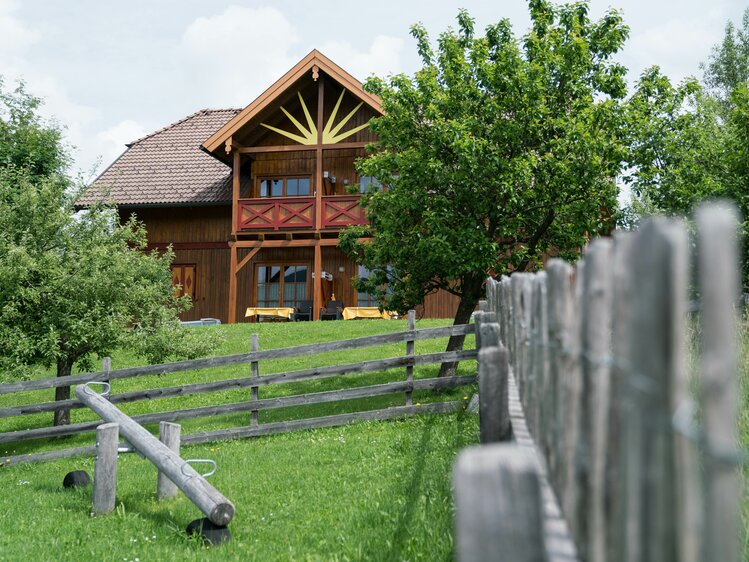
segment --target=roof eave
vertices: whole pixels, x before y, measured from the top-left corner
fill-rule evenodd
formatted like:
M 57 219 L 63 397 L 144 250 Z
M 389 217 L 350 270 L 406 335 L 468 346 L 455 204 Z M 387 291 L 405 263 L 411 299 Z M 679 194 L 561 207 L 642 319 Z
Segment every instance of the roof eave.
M 380 98 L 363 90 L 362 83 L 325 56 L 315 49 L 313 50 L 283 76 L 267 89 L 235 117 L 228 122 L 202 144 L 202 149 L 222 161 L 227 162 L 215 154 L 215 151 L 225 144 L 227 140 L 258 113 L 265 108 L 282 92 L 301 77 L 315 65 L 342 85 L 346 87 L 349 91 L 377 112 L 382 114 Z

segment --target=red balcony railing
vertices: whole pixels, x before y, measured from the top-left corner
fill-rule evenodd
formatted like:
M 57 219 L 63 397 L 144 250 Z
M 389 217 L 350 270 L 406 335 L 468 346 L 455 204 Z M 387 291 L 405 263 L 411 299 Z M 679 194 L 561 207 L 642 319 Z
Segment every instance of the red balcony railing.
M 356 195 L 350 196 L 326 196 L 322 197 L 322 228 L 343 227 L 354 225 L 363 225 L 368 223 L 364 208 L 359 205 L 360 196 Z
M 289 229 L 310 230 L 315 230 L 315 221 L 316 201 L 315 197 L 292 197 L 288 198 L 268 198 L 240 199 L 238 203 L 238 231 L 257 230 L 285 230 Z M 344 196 L 322 196 L 321 228 L 341 228 L 352 225 L 362 225 L 368 222 L 363 208 L 359 206 L 359 195 L 348 195 Z
M 283 198 L 273 199 L 265 198 L 240 200 L 238 211 L 239 230 L 269 230 L 292 229 L 315 229 L 315 198 L 311 197 L 304 198 Z

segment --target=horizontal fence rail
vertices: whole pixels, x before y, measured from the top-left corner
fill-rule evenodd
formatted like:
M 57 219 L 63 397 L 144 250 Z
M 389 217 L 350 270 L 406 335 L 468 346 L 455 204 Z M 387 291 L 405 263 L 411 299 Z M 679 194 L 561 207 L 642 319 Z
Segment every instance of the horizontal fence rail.
M 410 340 L 422 340 L 472 334 L 476 328 L 473 324 L 421 329 L 412 332 L 407 331 L 328 342 L 267 350 L 226 356 L 205 358 L 162 364 L 136 367 L 109 371 L 94 372 L 66 377 L 0 384 L 0 395 L 29 391 L 75 385 L 93 381 L 109 381 L 144 376 L 155 375 L 228 366 L 242 365 L 255 361 L 287 358 L 401 343 Z
M 0 395 L 94 382 L 100 382 L 237 365 L 250 366 L 249 375 L 243 377 L 138 390 L 107 396 L 110 403 L 128 403 L 147 400 L 162 399 L 240 389 L 251 389 L 247 400 L 133 415 L 131 419 L 142 425 L 239 413 L 251 413 L 249 427 L 230 428 L 181 436 L 181 444 L 202 443 L 210 440 L 270 434 L 297 429 L 338 425 L 357 420 L 386 419 L 419 413 L 441 413 L 454 411 L 463 406 L 463 401 L 411 404 L 412 391 L 436 391 L 476 384 L 476 375 L 413 379 L 412 368 L 418 366 L 476 360 L 476 350 L 455 351 L 414 355 L 412 342 L 475 333 L 475 325 L 463 325 L 415 330 L 415 316 L 410 313 L 407 331 L 336 341 L 257 351 L 257 338 L 253 335 L 252 352 L 227 356 L 108 371 L 108 360 L 103 371 L 67 377 L 0 385 Z M 395 344 L 406 342 L 406 355 L 366 361 L 259 375 L 259 364 L 264 361 Z M 348 401 L 403 393 L 407 405 L 375 410 L 271 423 L 258 423 L 258 412 L 292 407 Z M 406 380 L 348 388 L 277 397 L 259 398 L 258 389 L 274 385 L 319 380 L 343 375 L 385 371 L 399 368 L 406 368 Z M 0 444 L 7 446 L 12 443 L 93 432 L 102 422 L 95 420 L 68 425 L 32 428 L 0 433 Z M 78 399 L 18 405 L 0 409 L 0 419 L 86 407 Z M 0 458 L 0 466 L 57 459 L 91 454 L 94 449 L 89 446 Z

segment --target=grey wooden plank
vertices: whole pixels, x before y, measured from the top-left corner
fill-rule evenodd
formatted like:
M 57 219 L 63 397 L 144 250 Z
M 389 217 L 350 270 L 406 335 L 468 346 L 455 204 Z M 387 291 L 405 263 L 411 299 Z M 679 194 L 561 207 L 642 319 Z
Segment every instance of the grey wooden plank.
M 414 332 L 416 328 L 415 325 L 416 318 L 415 314 L 415 310 L 412 309 L 408 311 L 408 317 L 407 324 L 409 332 Z M 415 354 L 415 343 L 413 339 L 406 339 L 406 357 L 413 357 Z M 406 365 L 406 381 L 413 381 L 413 364 Z M 410 390 L 405 393 L 405 405 L 412 405 L 412 394 Z
M 484 444 L 511 440 L 512 434 L 509 416 L 507 386 L 508 382 L 509 360 L 507 351 L 504 347 L 486 346 L 479 353 L 479 404 L 480 426 L 480 441 Z
M 545 562 L 547 558 L 544 546 L 541 495 L 537 467 L 528 451 L 513 444 L 493 444 L 464 449 L 458 456 L 453 473 L 453 483 L 455 503 L 456 557 L 460 562 L 483 562 L 491 560 L 510 560 L 514 562 Z
M 603 238 L 592 241 L 586 252 L 585 265 L 582 280 L 581 344 L 583 357 L 582 366 L 582 381 L 581 422 L 579 427 L 577 476 L 581 491 L 577 514 L 578 544 L 586 553 L 586 560 L 593 562 L 606 562 L 605 483 L 605 466 L 608 429 L 610 370 L 609 356 L 611 341 L 612 272 L 611 261 L 612 244 L 610 239 Z
M 629 361 L 631 368 L 630 380 L 639 390 L 631 402 L 632 410 L 622 430 L 628 433 L 624 470 L 633 473 L 624 477 L 637 487 L 626 492 L 640 497 L 639 505 L 627 513 L 626 562 L 674 562 L 678 559 L 676 478 L 674 436 L 667 424 L 674 412 L 674 389 L 686 379 L 685 356 L 688 253 L 686 230 L 680 222 L 664 219 L 650 219 L 643 223 L 636 236 L 632 267 L 637 283 L 637 297 L 632 304 L 632 343 Z
M 731 462 L 740 443 L 737 427 L 740 393 L 738 384 L 736 336 L 737 332 L 736 305 L 740 285 L 738 268 L 739 244 L 737 235 L 738 215 L 734 207 L 722 204 L 703 204 L 697 211 L 699 266 L 699 283 L 701 295 L 701 318 L 702 326 L 701 393 L 703 426 L 707 441 L 704 463 L 705 468 L 704 529 L 697 535 L 704 538 L 701 560 L 719 560 L 727 562 L 737 562 L 740 557 L 739 541 L 740 517 L 742 497 L 741 478 L 737 462 Z M 702 522 L 689 514 L 699 514 L 700 505 L 691 505 L 688 501 L 696 487 L 696 480 L 694 456 L 690 454 L 691 442 L 682 438 L 678 468 L 681 474 L 682 484 L 679 497 L 682 501 L 681 513 L 687 517 L 682 522 L 682 537 L 689 539 L 689 533 L 701 527 Z M 700 546 L 694 542 L 681 546 L 688 562 L 697 558 Z M 680 401 L 688 399 L 684 394 L 689 388 L 680 387 Z
M 400 343 L 411 337 L 417 341 L 422 340 L 449 337 L 455 335 L 465 335 L 474 333 L 475 327 L 469 324 L 443 327 L 421 329 L 412 334 L 408 331 L 312 344 L 225 356 L 196 359 L 163 364 L 143 366 L 104 372 L 96 372 L 66 377 L 62 380 L 53 378 L 13 383 L 0 384 L 0 395 L 35 390 L 80 384 L 91 381 L 112 380 L 151 375 L 158 375 L 184 371 L 244 364 L 255 361 L 303 356 L 353 349 Z
M 250 363 L 251 369 L 251 373 L 250 375 L 252 379 L 258 379 L 260 375 L 259 372 L 259 361 L 253 361 Z M 255 352 L 259 351 L 259 334 L 255 333 L 251 335 L 251 352 Z M 251 400 L 256 402 L 259 398 L 259 386 L 251 386 Z M 259 413 L 256 409 L 251 412 L 251 425 L 257 426 L 259 422 L 258 417 Z

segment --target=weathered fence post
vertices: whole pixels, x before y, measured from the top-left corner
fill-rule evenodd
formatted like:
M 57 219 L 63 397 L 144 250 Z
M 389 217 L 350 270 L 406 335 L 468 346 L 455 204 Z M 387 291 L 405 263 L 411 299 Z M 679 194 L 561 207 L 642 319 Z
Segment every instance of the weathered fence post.
M 607 542 L 606 559 L 612 562 L 620 562 L 624 560 L 626 538 L 623 533 L 627 499 L 625 493 L 627 488 L 622 480 L 623 471 L 620 465 L 623 458 L 624 446 L 621 428 L 623 421 L 621 417 L 631 415 L 628 402 L 632 389 L 627 383 L 629 370 L 625 363 L 630 354 L 631 334 L 631 303 L 634 296 L 635 287 L 631 264 L 634 239 L 635 234 L 631 232 L 616 232 L 614 238 L 612 265 L 613 286 L 612 307 L 612 338 L 611 347 L 612 359 L 608 402 L 610 411 L 607 432 L 606 467 L 605 469 L 607 504 Z
M 159 426 L 159 440 L 171 450 L 178 455 L 180 454 L 181 434 L 181 425 L 162 421 Z M 170 499 L 176 497 L 178 492 L 177 486 L 160 470 L 157 477 L 157 497 L 159 500 Z
M 602 238 L 593 241 L 587 249 L 582 279 L 577 280 L 582 286 L 581 345 L 583 359 L 581 364 L 582 380 L 582 394 L 580 426 L 578 445 L 578 480 L 581 490 L 577 516 L 578 542 L 581 551 L 587 552 L 586 560 L 590 562 L 606 562 L 605 498 L 604 493 L 609 404 L 610 379 L 611 307 L 612 281 L 610 257 L 611 253 L 611 240 Z
M 555 430 L 554 441 L 555 445 L 549 459 L 554 483 L 564 512 L 571 528 L 574 524 L 574 515 L 577 511 L 578 493 L 575 475 L 576 449 L 578 434 L 578 419 L 581 396 L 581 382 L 579 348 L 579 331 L 577 327 L 574 287 L 572 283 L 572 267 L 564 261 L 557 259 L 547 261 L 549 316 L 550 377 L 556 397 L 554 426 Z
M 133 447 L 151 461 L 157 468 L 165 473 L 183 492 L 215 525 L 226 526 L 233 518 L 235 511 L 234 505 L 199 474 L 190 465 L 152 435 L 144 428 L 100 395 L 95 393 L 86 385 L 76 386 L 75 396 L 104 419 L 119 424 L 121 434 Z
M 460 453 L 454 468 L 453 477 L 456 511 L 456 559 L 461 562 L 485 562 L 491 560 L 505 560 L 515 562 L 545 562 L 547 558 L 544 541 L 540 485 L 537 467 L 527 451 L 511 444 L 495 444 L 486 446 L 467 448 Z
M 96 457 L 94 471 L 93 498 L 93 513 L 98 514 L 109 514 L 115 509 L 117 462 L 119 439 L 119 427 L 117 423 L 105 423 L 97 427 L 96 436 Z
M 536 393 L 534 409 L 534 426 L 536 430 L 536 440 L 547 459 L 551 443 L 551 426 L 550 417 L 553 412 L 553 399 L 549 375 L 548 307 L 547 292 L 547 275 L 545 271 L 540 271 L 534 278 L 533 288 L 534 292 L 533 301 L 534 305 L 535 329 L 535 383 Z
M 478 360 L 479 376 L 479 398 L 480 440 L 483 444 L 510 440 L 512 435 L 509 412 L 508 389 L 508 381 L 509 367 L 507 350 L 503 347 L 491 346 L 485 346 L 479 352 Z M 488 324 L 483 327 L 498 326 L 495 324 Z
M 737 422 L 739 393 L 737 381 L 736 354 L 736 305 L 739 287 L 737 226 L 739 222 L 735 209 L 724 204 L 703 205 L 697 212 L 698 242 L 700 273 L 699 283 L 702 300 L 702 403 L 705 439 L 705 526 L 701 535 L 704 539 L 702 560 L 720 560 L 726 562 L 737 562 L 739 558 L 739 518 L 742 495 L 737 464 L 739 459 L 734 453 L 738 448 Z
M 628 381 L 631 386 L 630 412 L 622 418 L 626 449 L 622 460 L 628 505 L 625 521 L 625 560 L 643 562 L 675 562 L 678 556 L 677 539 L 677 492 L 675 458 L 675 439 L 670 421 L 676 405 L 674 398 L 683 394 L 678 389 L 687 383 L 685 364 L 685 332 L 688 259 L 686 230 L 681 223 L 664 219 L 651 219 L 644 222 L 636 236 L 632 264 L 634 278 L 638 280 L 637 297 L 632 302 L 632 323 Z
M 259 351 L 259 334 L 253 333 L 251 336 L 251 352 L 255 352 Z M 251 377 L 254 379 L 259 377 L 259 361 L 251 361 Z M 259 415 L 258 410 L 251 410 L 251 426 L 257 426 L 259 423 Z M 251 386 L 251 400 L 256 402 L 259 398 L 259 386 Z
M 412 357 L 415 355 L 415 341 L 414 337 L 415 329 L 415 309 L 409 309 L 408 314 L 407 329 L 409 333 L 408 339 L 406 341 L 406 357 Z M 414 369 L 413 364 L 406 365 L 406 382 L 413 382 L 413 377 Z M 413 403 L 412 398 L 412 389 L 405 392 L 405 405 L 410 407 Z
M 104 374 L 102 381 L 109 383 L 109 374 L 111 370 L 111 357 L 103 357 L 102 360 L 102 370 Z

